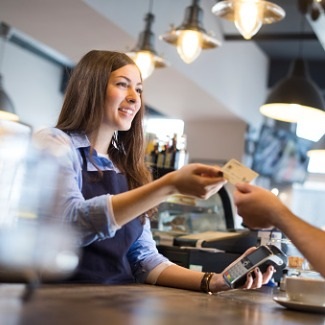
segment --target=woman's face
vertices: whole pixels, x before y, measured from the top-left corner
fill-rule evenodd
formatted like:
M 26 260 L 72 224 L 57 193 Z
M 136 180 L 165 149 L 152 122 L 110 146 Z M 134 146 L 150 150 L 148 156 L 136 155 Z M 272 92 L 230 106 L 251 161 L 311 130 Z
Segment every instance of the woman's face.
M 106 91 L 104 123 L 114 131 L 125 131 L 130 129 L 133 119 L 141 106 L 142 81 L 140 75 L 140 73 L 136 65 L 128 64 L 112 72 L 109 79 Z

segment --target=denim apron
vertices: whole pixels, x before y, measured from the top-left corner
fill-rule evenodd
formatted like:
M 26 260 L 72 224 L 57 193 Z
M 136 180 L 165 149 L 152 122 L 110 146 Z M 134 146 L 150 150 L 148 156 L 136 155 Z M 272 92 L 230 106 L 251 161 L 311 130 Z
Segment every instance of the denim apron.
M 124 283 L 131 283 L 135 281 L 127 256 L 129 250 L 132 245 L 139 237 L 142 234 L 143 226 L 139 217 L 125 225 L 117 231 L 114 237 L 102 240 L 98 240 L 82 248 L 82 254 L 80 262 L 75 273 L 69 282 L 88 283 L 119 284 Z M 102 178 L 97 171 L 87 171 L 86 151 L 81 147 L 81 154 L 83 158 L 82 179 L 83 179 L 82 194 L 86 200 L 104 194 L 116 194 L 128 191 L 128 186 L 126 177 L 122 174 L 111 170 L 102 171 L 103 173 Z

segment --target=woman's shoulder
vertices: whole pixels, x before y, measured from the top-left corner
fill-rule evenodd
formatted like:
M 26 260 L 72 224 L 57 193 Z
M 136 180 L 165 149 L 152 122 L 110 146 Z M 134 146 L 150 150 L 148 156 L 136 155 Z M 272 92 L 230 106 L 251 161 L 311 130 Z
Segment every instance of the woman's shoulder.
M 69 136 L 63 131 L 57 128 L 53 127 L 46 127 L 48 128 L 43 128 L 35 132 L 34 135 L 37 137 L 49 137 L 60 138 L 64 139 L 65 138 L 69 138 Z
M 33 136 L 34 143 L 38 144 L 40 147 L 49 149 L 50 150 L 54 150 L 59 153 L 62 153 L 73 150 L 73 146 L 70 138 L 66 133 L 59 129 L 52 127 L 48 127 L 50 128 L 44 128 L 35 132 Z
M 80 160 L 72 139 L 67 133 L 57 128 L 53 127 L 50 127 L 39 130 L 33 134 L 34 142 L 36 144 L 40 147 L 52 151 L 56 155 L 61 157 L 62 161 L 64 160 L 64 156 L 68 161 L 72 161 L 74 165 L 75 163 L 79 165 L 79 160 Z
M 34 133 L 34 138 L 37 140 L 42 141 L 51 140 L 55 142 L 63 144 L 70 145 L 71 141 L 69 136 L 63 131 L 57 128 L 53 127 L 47 127 L 49 128 L 44 128 Z

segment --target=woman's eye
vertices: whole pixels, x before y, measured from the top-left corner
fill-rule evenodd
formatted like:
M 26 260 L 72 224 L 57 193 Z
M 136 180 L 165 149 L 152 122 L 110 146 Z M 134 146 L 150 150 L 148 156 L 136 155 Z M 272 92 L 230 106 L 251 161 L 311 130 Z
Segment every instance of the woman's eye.
M 140 88 L 136 90 L 138 94 L 142 94 L 143 92 L 143 90 L 144 89 Z
M 127 87 L 127 83 L 125 82 L 118 82 L 117 84 L 118 86 Z

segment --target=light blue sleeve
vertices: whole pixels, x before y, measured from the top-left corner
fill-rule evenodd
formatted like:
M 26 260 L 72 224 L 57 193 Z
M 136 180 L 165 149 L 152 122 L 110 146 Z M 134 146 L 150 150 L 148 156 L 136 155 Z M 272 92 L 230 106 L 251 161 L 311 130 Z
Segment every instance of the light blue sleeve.
M 81 159 L 77 149 L 73 145 L 69 136 L 59 129 L 53 128 L 44 129 L 35 134 L 35 138 L 41 141 L 48 141 L 61 146 L 66 149 L 60 158 L 61 166 L 61 179 L 65 179 L 60 192 L 60 207 L 63 217 L 64 222 L 72 224 L 74 228 L 78 230 L 79 236 L 79 242 L 80 246 L 85 246 L 95 241 L 113 237 L 119 228 L 114 224 L 113 212 L 109 209 L 107 201 L 109 195 L 103 195 L 86 200 L 84 198 L 81 191 L 82 186 Z
M 150 225 L 150 220 L 146 217 L 146 222 L 143 228 L 143 232 L 139 238 L 131 247 L 128 254 L 128 258 L 134 275 L 137 281 L 137 282 L 144 283 L 148 275 L 155 267 L 164 262 L 168 262 L 169 260 L 158 252 L 156 245 L 156 243 L 153 238 Z

